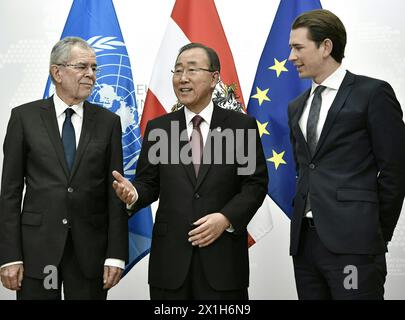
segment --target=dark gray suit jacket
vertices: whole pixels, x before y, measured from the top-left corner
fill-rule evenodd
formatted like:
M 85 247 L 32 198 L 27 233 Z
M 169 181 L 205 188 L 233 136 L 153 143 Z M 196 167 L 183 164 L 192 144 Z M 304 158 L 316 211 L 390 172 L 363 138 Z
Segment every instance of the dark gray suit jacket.
M 305 92 L 289 105 L 288 111 L 292 142 L 297 168 L 297 184 L 293 215 L 291 223 L 291 235 L 290 254 L 297 255 L 302 219 L 304 212 L 306 198 L 309 191 L 312 211 L 318 234 L 322 242 L 331 252 L 346 254 L 378 254 L 386 251 L 386 242 L 390 240 L 401 211 L 405 192 L 405 128 L 402 118 L 402 110 L 390 85 L 383 81 L 353 74 L 348 71 L 329 110 L 314 156 L 311 157 L 308 147 L 298 123 L 310 91 Z
M 118 116 L 98 106 L 85 102 L 82 129 L 74 164 L 69 176 L 55 113 L 55 109 L 52 98 L 32 102 L 13 109 L 11 115 L 4 143 L 4 156 L 0 202 L 0 265 L 10 262 L 22 260 L 24 264 L 24 273 L 31 277 L 42 278 L 45 265 L 58 265 L 62 257 L 69 226 L 70 226 L 76 255 L 83 272 L 89 278 L 102 277 L 105 258 L 128 259 L 128 230 L 125 209 L 112 188 L 112 170 L 122 171 L 121 125 Z M 22 208 L 21 206 L 24 183 L 26 187 Z M 64 224 L 66 218 L 68 223 Z
M 159 204 L 154 225 L 149 267 L 149 285 L 161 288 L 176 289 L 182 285 L 189 270 L 193 249 L 192 245 L 188 242 L 188 233 L 191 229 L 191 223 L 210 213 L 221 212 L 227 217 L 235 229 L 233 233 L 225 232 L 211 245 L 199 249 L 203 270 L 211 286 L 218 290 L 233 290 L 247 288 L 249 283 L 249 265 L 246 226 L 262 203 L 267 192 L 268 178 L 264 155 L 255 120 L 250 116 L 233 111 L 223 109 L 215 105 L 210 126 L 211 130 L 228 130 L 244 129 L 245 138 L 243 144 L 235 147 L 234 154 L 242 149 L 247 150 L 247 128 L 256 130 L 251 142 L 255 145 L 256 153 L 252 155 L 257 164 L 252 175 L 237 175 L 237 169 L 244 166 L 234 162 L 229 164 L 225 164 L 225 145 L 220 148 L 212 148 L 212 154 L 222 153 L 224 161 L 220 164 L 202 164 L 197 180 L 192 164 L 175 163 L 171 161 L 167 164 L 152 164 L 148 157 L 148 152 L 155 143 L 148 138 L 153 129 L 162 129 L 169 134 L 169 148 L 178 142 L 181 150 L 189 142 L 179 140 L 170 129 L 172 123 L 178 123 L 180 132 L 186 130 L 184 109 L 163 116 L 148 122 L 138 165 L 135 186 L 139 195 L 135 210 L 150 204 L 159 198 Z M 207 152 L 207 142 L 203 153 Z M 173 152 L 178 153 L 174 147 Z

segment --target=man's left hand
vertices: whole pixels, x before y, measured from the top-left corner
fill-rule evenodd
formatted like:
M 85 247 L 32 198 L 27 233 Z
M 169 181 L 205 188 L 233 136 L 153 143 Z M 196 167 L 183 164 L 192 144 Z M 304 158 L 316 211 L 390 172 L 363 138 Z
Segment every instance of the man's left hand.
M 204 247 L 209 245 L 215 241 L 230 225 L 229 221 L 222 213 L 216 212 L 217 213 L 212 213 L 205 216 L 193 223 L 197 227 L 188 233 L 189 237 L 189 242 L 194 246 Z
M 123 271 L 121 268 L 110 266 L 104 266 L 104 270 L 103 281 L 104 284 L 103 289 L 109 289 L 116 285 L 120 280 Z

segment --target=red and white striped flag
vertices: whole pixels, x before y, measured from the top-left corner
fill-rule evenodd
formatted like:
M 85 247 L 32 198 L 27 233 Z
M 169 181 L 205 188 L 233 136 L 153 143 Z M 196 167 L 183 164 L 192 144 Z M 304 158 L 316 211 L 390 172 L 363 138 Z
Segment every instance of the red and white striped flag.
M 221 63 L 221 81 L 227 85 L 236 84 L 236 97 L 242 106 L 244 106 L 242 94 L 233 58 L 213 0 L 176 0 L 171 16 L 156 59 L 146 98 L 141 120 L 141 131 L 143 136 L 148 121 L 156 117 L 164 114 L 170 112 L 177 100 L 173 90 L 171 68 L 174 64 L 180 48 L 185 45 L 191 42 L 199 42 L 212 48 L 218 53 Z M 253 244 L 272 229 L 272 222 L 267 199 L 249 224 L 248 229 L 250 236 L 249 243 Z

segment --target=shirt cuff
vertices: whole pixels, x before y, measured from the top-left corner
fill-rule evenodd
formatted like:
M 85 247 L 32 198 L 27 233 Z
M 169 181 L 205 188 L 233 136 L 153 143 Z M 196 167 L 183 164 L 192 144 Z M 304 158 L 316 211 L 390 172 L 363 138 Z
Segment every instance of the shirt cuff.
M 17 261 L 13 262 L 7 263 L 1 266 L 0 268 L 2 268 L 13 265 L 19 264 L 23 264 L 23 261 Z
M 134 197 L 135 199 L 131 204 L 127 204 L 126 206 L 127 210 L 132 210 L 134 206 L 134 205 L 138 199 L 138 197 L 139 197 L 136 189 L 133 185 Z
M 232 233 L 236 230 L 234 228 L 231 224 L 226 230 L 227 232 Z
M 123 269 L 125 268 L 125 261 L 123 260 L 112 258 L 107 258 L 105 261 L 104 265 L 106 266 L 117 267 Z

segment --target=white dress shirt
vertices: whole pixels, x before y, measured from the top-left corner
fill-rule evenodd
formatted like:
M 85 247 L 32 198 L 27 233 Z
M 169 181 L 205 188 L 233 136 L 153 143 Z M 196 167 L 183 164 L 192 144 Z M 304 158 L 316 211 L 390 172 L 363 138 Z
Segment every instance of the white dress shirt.
M 203 121 L 200 123 L 200 127 L 201 133 L 203 140 L 203 145 L 205 146 L 207 139 L 210 127 L 210 125 L 214 108 L 213 103 L 211 100 L 210 102 L 198 115 L 202 117 Z M 197 115 L 197 114 L 190 110 L 186 107 L 184 107 L 185 118 L 187 127 L 187 130 L 189 141 L 192 133 L 193 127 L 192 119 Z
M 322 101 L 319 117 L 316 130 L 316 137 L 318 142 L 329 111 L 332 104 L 337 94 L 339 88 L 347 72 L 341 64 L 335 71 L 320 84 L 312 83 L 311 91 L 309 96 L 304 107 L 304 110 L 299 121 L 299 125 L 305 139 L 307 139 L 307 124 L 309 113 L 310 108 L 314 95 L 315 88 L 321 85 L 326 87 L 324 91 L 321 93 Z M 305 216 L 309 218 L 313 218 L 312 211 L 308 211 Z
M 83 102 L 79 103 L 78 105 L 74 105 L 70 106 L 68 105 L 59 98 L 55 92 L 54 97 L 55 112 L 56 114 L 60 136 L 62 136 L 62 129 L 64 121 L 66 117 L 65 110 L 70 107 L 74 112 L 71 117 L 71 121 L 74 128 L 76 141 L 76 149 L 77 149 L 81 132 L 83 120 Z
M 299 121 L 299 125 L 303 134 L 306 140 L 307 134 L 306 130 L 310 107 L 314 96 L 314 91 L 319 85 L 323 85 L 327 88 L 321 93 L 322 101 L 319 118 L 316 131 L 316 137 L 318 142 L 329 110 L 337 94 L 339 88 L 346 74 L 346 70 L 341 66 L 320 84 L 312 83 L 311 91 L 309 97 L 306 102 L 302 115 Z

